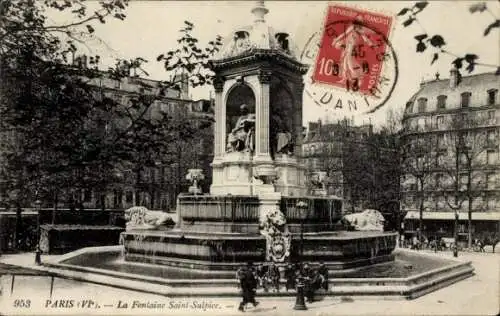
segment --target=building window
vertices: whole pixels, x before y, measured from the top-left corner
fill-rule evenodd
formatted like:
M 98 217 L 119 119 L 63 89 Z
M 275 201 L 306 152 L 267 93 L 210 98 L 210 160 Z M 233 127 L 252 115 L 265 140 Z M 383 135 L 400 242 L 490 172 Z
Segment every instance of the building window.
M 465 92 L 461 94 L 461 107 L 469 107 L 470 105 L 470 101 L 471 93 L 469 92 Z
M 439 190 L 439 189 L 443 187 L 441 187 L 443 183 L 443 175 L 438 173 L 438 174 L 435 175 L 435 184 L 437 189 Z
M 414 204 L 414 196 L 407 196 L 406 201 L 407 199 L 407 204 L 411 206 L 412 205 Z
M 437 154 L 436 162 L 437 166 L 444 166 L 445 164 L 445 155 L 444 153 L 441 153 Z
M 170 108 L 168 103 L 161 103 L 160 106 L 161 113 L 162 112 L 166 114 L 170 113 Z
M 490 143 L 490 145 L 495 143 L 496 139 L 496 132 L 493 130 L 491 130 L 487 132 L 487 139 L 489 145 Z
M 127 191 L 126 194 L 126 198 L 125 196 L 126 203 L 132 203 L 133 201 L 133 195 L 132 191 Z
M 420 168 L 424 167 L 425 163 L 425 159 L 426 160 L 424 156 L 421 156 L 417 157 L 417 159 L 416 163 L 417 163 L 416 167 L 419 168 Z
M 113 93 L 112 92 L 111 97 L 115 102 L 120 103 L 121 103 L 122 99 L 122 95 L 119 93 Z
M 498 90 L 496 89 L 491 89 L 487 91 L 488 95 L 488 105 L 495 105 L 496 103 L 496 99 Z
M 495 151 L 491 150 L 490 150 L 486 153 L 487 155 L 486 160 L 488 165 L 495 164 L 496 162 L 497 153 Z
M 427 98 L 419 98 L 418 101 L 418 111 L 421 112 L 425 112 L 426 110 L 427 102 Z
M 408 113 L 412 113 L 413 111 L 413 102 L 407 102 L 406 105 L 406 112 Z
M 467 190 L 468 178 L 467 174 L 461 174 L 459 180 L 459 182 L 460 190 L 463 191 Z
M 444 122 L 444 116 L 437 116 L 436 121 L 436 126 L 437 128 L 441 128 L 443 126 Z
M 444 147 L 445 145 L 445 134 L 438 134 L 437 137 L 437 147 L 440 148 Z
M 496 201 L 495 197 L 491 196 L 493 197 L 488 197 L 487 200 L 487 211 L 490 211 L 495 209 L 496 207 Z
M 114 88 L 117 89 L 121 89 L 121 80 L 114 80 Z
M 84 196 L 83 198 L 84 202 L 90 202 L 92 199 L 92 191 L 93 190 L 87 189 L 85 190 L 84 191 Z
M 437 108 L 440 109 L 444 109 L 446 108 L 446 104 L 447 96 L 445 95 L 441 95 L 437 97 Z
M 439 209 L 445 209 L 446 205 L 446 201 L 444 196 L 438 196 L 436 199 L 436 208 Z
M 461 165 L 466 166 L 468 161 L 467 155 L 465 153 L 461 153 L 459 156 L 459 161 Z
M 421 131 L 425 130 L 426 120 L 425 118 L 419 118 L 417 121 L 417 128 L 420 132 Z
M 491 190 L 495 189 L 496 185 L 495 184 L 495 175 L 494 173 L 490 173 L 485 175 L 486 188 L 487 190 Z
M 491 120 L 495 118 L 495 111 L 488 111 L 488 119 Z

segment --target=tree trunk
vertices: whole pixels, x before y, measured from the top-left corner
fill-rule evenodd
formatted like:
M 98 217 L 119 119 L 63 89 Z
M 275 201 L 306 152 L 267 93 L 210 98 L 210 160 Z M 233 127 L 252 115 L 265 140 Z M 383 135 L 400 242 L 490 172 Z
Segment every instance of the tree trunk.
M 458 213 L 455 213 L 455 220 L 454 227 L 455 225 L 454 234 L 454 246 L 453 253 L 454 257 L 458 257 L 458 234 L 459 218 Z
M 473 199 L 469 197 L 468 214 L 468 248 L 471 249 L 472 247 L 472 205 Z
M 423 212 L 424 210 L 423 195 L 420 200 L 419 213 L 419 229 L 418 236 L 420 242 L 421 238 L 423 230 Z
M 106 208 L 106 204 L 105 206 L 106 200 L 106 195 L 105 193 L 100 195 L 101 211 L 103 211 L 104 212 Z
M 51 223 L 54 224 L 55 224 L 55 220 L 56 216 L 58 201 L 58 195 L 57 190 L 54 194 L 54 205 L 52 213 L 52 219 Z
M 424 198 L 425 194 L 424 191 L 423 180 L 420 180 L 420 189 L 419 208 L 419 229 L 418 238 L 420 242 L 422 236 L 423 230 L 423 220 L 424 202 Z
M 16 202 L 16 219 L 15 236 L 15 240 L 16 250 L 21 250 L 23 247 L 23 241 L 22 243 L 23 237 L 22 214 L 22 211 L 21 206 L 19 202 Z

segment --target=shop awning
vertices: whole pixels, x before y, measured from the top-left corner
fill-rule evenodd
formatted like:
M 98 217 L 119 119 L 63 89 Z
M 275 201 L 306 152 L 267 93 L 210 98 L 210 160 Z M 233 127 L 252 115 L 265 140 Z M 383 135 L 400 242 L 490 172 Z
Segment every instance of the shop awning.
M 426 211 L 428 212 L 423 212 L 423 219 L 434 220 L 455 220 L 455 212 L 430 212 Z M 500 221 L 500 212 L 472 212 L 472 220 L 495 221 Z M 404 219 L 412 219 L 419 220 L 419 211 L 408 211 Z M 468 212 L 459 212 L 459 220 L 468 220 Z

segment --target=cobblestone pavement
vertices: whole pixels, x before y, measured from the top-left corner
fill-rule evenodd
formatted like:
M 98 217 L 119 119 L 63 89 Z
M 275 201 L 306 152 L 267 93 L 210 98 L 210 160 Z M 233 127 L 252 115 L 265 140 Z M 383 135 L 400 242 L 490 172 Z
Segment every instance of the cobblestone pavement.
M 1 269 L 3 294 L 0 301 L 1 313 L 7 315 L 46 315 L 50 314 L 65 315 L 87 315 L 91 314 L 108 315 L 194 315 L 199 314 L 208 315 L 314 315 L 318 316 L 335 315 L 497 315 L 500 310 L 499 300 L 500 286 L 500 255 L 489 253 L 461 253 L 459 259 L 472 261 L 476 274 L 472 277 L 413 300 L 392 300 L 343 297 L 328 297 L 307 305 L 308 311 L 297 311 L 293 309 L 295 299 L 291 297 L 277 298 L 259 298 L 260 305 L 256 307 L 249 306 L 244 313 L 237 311 L 238 301 L 233 298 L 210 299 L 196 298 L 171 298 L 63 279 L 55 279 L 51 300 L 49 291 L 51 279 L 44 276 L 16 276 L 14 290 L 11 295 L 11 276 L 5 274 L 9 270 Z M 0 257 L 0 262 L 28 267 L 34 258 L 32 254 L 6 255 Z M 30 300 L 30 307 L 21 307 L 21 300 Z M 443 252 L 435 255 L 451 258 L 450 252 Z

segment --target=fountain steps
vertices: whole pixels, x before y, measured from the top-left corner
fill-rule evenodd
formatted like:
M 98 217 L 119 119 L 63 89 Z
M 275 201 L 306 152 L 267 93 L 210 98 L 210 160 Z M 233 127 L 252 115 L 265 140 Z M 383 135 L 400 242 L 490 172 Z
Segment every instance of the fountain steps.
M 73 253 L 63 256 L 54 262 L 47 262 L 41 267 L 36 268 L 57 277 L 99 284 L 118 288 L 173 297 L 236 297 L 240 296 L 238 285 L 233 273 L 230 277 L 221 279 L 220 275 L 214 274 L 214 279 L 172 279 L 127 273 L 68 264 L 63 263 L 74 256 L 98 250 L 98 248 L 85 248 Z M 469 262 L 455 261 L 448 265 L 405 278 L 338 278 L 341 272 L 333 271 L 330 281 L 330 289 L 327 293 L 320 291 L 319 295 L 332 296 L 342 296 L 359 297 L 365 299 L 413 299 L 454 283 L 473 275 L 474 269 Z M 282 291 L 278 293 L 272 292 L 265 292 L 261 289 L 258 290 L 258 296 L 267 297 L 284 297 L 295 296 L 295 291 L 284 292 L 285 279 L 281 279 Z M 119 252 L 119 247 L 106 247 L 108 252 Z
M 45 267 L 40 268 L 54 276 L 69 279 L 147 293 L 162 295 L 169 297 L 240 297 L 240 292 L 235 279 L 175 280 L 170 280 L 153 277 L 139 276 L 97 269 L 77 267 L 61 264 L 48 263 Z M 366 299 L 413 299 L 454 283 L 473 275 L 474 270 L 469 261 L 426 272 L 419 275 L 407 278 L 378 278 L 330 279 L 330 292 L 319 291 L 319 295 L 328 296 L 345 296 L 358 297 Z M 261 289 L 258 290 L 258 297 L 286 297 L 295 296 L 295 291 L 286 292 L 283 287 L 281 292 L 265 292 Z

